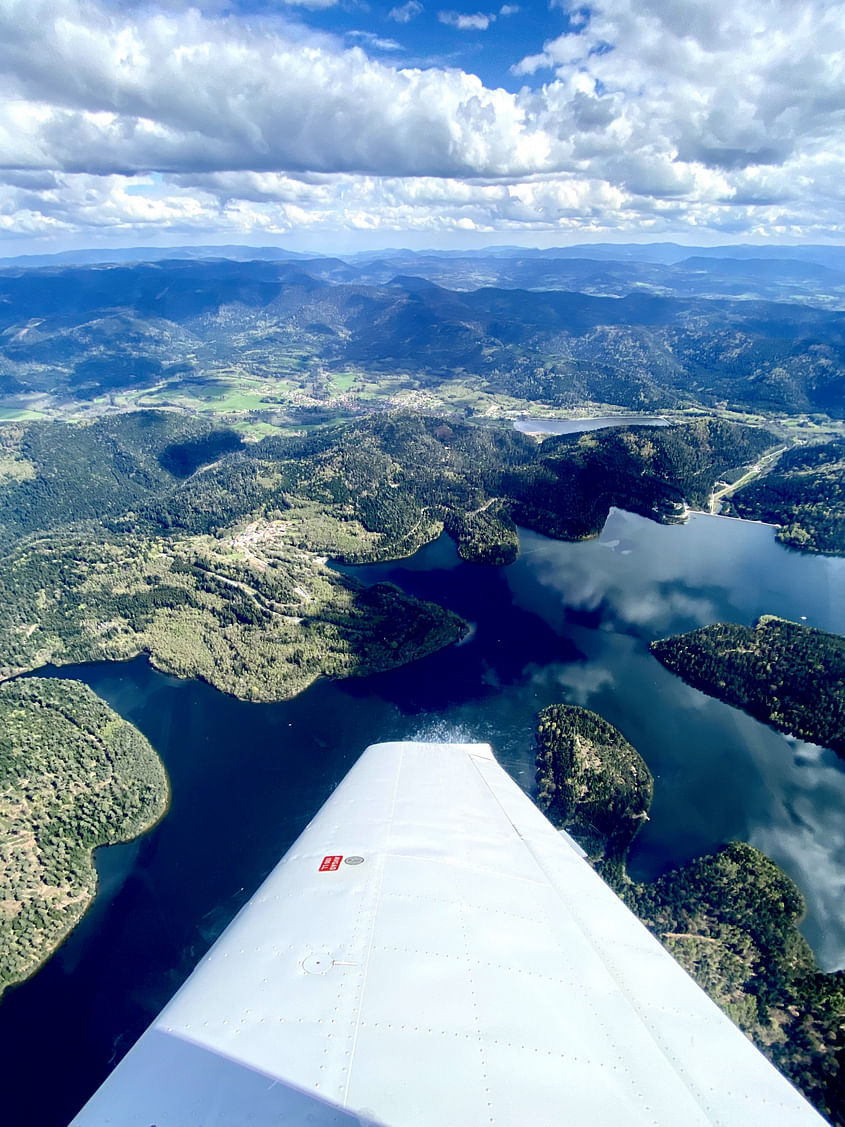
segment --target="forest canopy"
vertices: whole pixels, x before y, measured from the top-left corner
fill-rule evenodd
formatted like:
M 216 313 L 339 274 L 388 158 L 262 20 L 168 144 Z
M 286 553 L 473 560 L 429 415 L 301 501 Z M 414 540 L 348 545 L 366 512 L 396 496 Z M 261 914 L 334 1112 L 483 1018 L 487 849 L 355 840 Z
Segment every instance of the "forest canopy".
M 680 519 L 686 501 L 702 503 L 720 472 L 754 458 L 773 441 L 767 431 L 706 419 L 676 427 L 615 428 L 610 431 L 550 439 L 541 445 L 517 432 L 409 412 L 382 414 L 299 438 L 270 437 L 251 444 L 172 411 L 118 414 L 90 424 L 34 423 L 2 429 L 4 478 L 0 483 L 0 644 L 0 678 L 35 669 L 49 661 L 59 664 L 148 653 L 159 668 L 181 676 L 196 676 L 245 699 L 278 701 L 299 692 L 319 676 L 347 676 L 389 669 L 460 639 L 465 628 L 453 614 L 384 586 L 368 591 L 326 566 L 326 559 L 364 562 L 408 556 L 446 529 L 465 559 L 489 565 L 508 564 L 519 550 L 515 521 L 559 537 L 576 538 L 598 534 L 613 504 L 665 521 Z
M 86 686 L 73 680 L 29 678 L 0 685 L 0 989 L 29 975 L 65 937 L 89 906 L 97 886 L 92 853 L 100 845 L 128 841 L 148 829 L 166 812 L 170 788 L 164 767 L 148 741 Z
M 798 738 L 830 748 L 845 757 L 845 641 L 843 637 L 772 616 L 761 616 L 754 628 L 720 622 L 688 633 L 652 642 L 651 651 L 667 668 L 695 687 L 747 712 L 756 718 Z
M 838 441 L 796 447 L 784 453 L 773 471 L 745 486 L 732 496 L 725 509 L 729 514 L 780 525 L 777 536 L 782 543 L 799 550 L 826 553 L 845 553 L 845 441 Z

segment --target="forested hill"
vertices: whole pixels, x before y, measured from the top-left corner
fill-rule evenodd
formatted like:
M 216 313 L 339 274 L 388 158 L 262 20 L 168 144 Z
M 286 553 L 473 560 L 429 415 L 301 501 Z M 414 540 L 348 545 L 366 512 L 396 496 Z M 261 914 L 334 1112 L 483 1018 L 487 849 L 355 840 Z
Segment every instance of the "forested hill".
M 568 539 L 595 535 L 603 525 L 611 505 L 662 521 L 677 520 L 685 504 L 705 508 L 715 481 L 733 465 L 750 463 L 772 444 L 772 435 L 764 429 L 738 427 L 715 420 L 701 420 L 671 428 L 635 428 L 594 432 L 546 440 L 532 465 L 505 476 L 503 489 L 514 498 L 513 517 L 518 522 L 546 534 Z
M 697 688 L 742 709 L 779 730 L 810 742 L 829 747 L 845 757 L 845 638 L 772 616 L 763 616 L 753 628 L 721 623 L 651 643 L 651 651 L 666 667 Z
M 109 416 L 93 423 L 81 425 L 52 422 L 11 423 L 0 426 L 0 552 L 27 534 L 45 532 L 82 521 L 95 521 L 131 511 L 172 488 L 198 468 L 241 446 L 241 437 L 233 431 L 175 411 L 141 411 Z
M 379 414 L 305 438 L 272 438 L 244 445 L 235 433 L 175 412 L 149 411 L 116 415 L 92 424 L 32 423 L 0 427 L 0 548 L 9 548 L 24 536 L 80 523 L 116 532 L 216 534 L 244 519 L 294 518 L 296 513 L 325 514 L 324 521 L 309 520 L 309 538 L 301 536 L 297 545 L 352 562 L 409 554 L 445 527 L 454 534 L 466 558 L 493 563 L 508 562 L 517 550 L 513 519 L 554 536 L 577 538 L 598 534 L 612 504 L 661 520 L 677 519 L 684 502 L 702 507 L 718 476 L 753 461 L 775 441 L 768 431 L 704 419 L 674 427 L 622 428 L 551 438 L 541 444 L 507 428 L 485 428 L 409 411 Z
M 617 729 L 597 714 L 581 707 L 560 704 L 549 706 L 540 712 L 536 728 L 538 805 L 555 825 L 569 831 L 605 875 L 622 867 L 633 839 L 647 818 L 653 795 L 653 776 L 642 758 Z
M 149 653 L 158 667 L 183 676 L 197 676 L 246 699 L 274 700 L 292 696 L 321 675 L 346 676 L 394 667 L 458 639 L 465 628 L 455 616 L 389 588 L 366 590 L 326 567 L 325 557 L 360 562 L 408 555 L 447 528 L 465 558 L 481 563 L 504 564 L 517 554 L 516 519 L 555 536 L 582 537 L 598 533 L 612 504 L 663 520 L 677 519 L 684 499 L 703 499 L 717 474 L 755 458 L 771 441 L 766 431 L 706 420 L 675 428 L 635 428 L 551 440 L 541 445 L 511 430 L 471 426 L 411 413 L 378 415 L 304 439 L 268 439 L 251 445 L 166 412 L 121 415 L 92 425 L 29 423 L 4 431 L 5 486 L 0 487 L 0 644 L 2 677 L 44 665 Z M 91 452 L 91 472 L 84 471 L 86 446 Z
M 161 385 L 173 390 L 190 381 L 236 370 L 272 391 L 282 363 L 293 358 L 297 370 L 313 365 L 330 374 L 355 366 L 375 376 L 402 373 L 405 385 L 434 388 L 468 376 L 490 393 L 563 406 L 592 400 L 640 409 L 726 402 L 755 410 L 782 412 L 817 411 L 841 418 L 845 409 L 845 313 L 818 303 L 739 300 L 717 294 L 755 291 L 747 262 L 744 277 L 716 278 L 717 263 L 692 263 L 686 278 L 713 279 L 707 297 L 672 291 L 671 280 L 652 264 L 644 279 L 623 281 L 619 268 L 588 266 L 589 282 L 571 273 L 572 289 L 558 288 L 560 264 L 526 262 L 510 279 L 528 288 L 506 288 L 495 271 L 476 269 L 475 278 L 494 282 L 464 290 L 441 262 L 441 286 L 403 272 L 401 261 L 369 274 L 336 260 L 319 263 L 207 261 L 0 270 L 0 378 L 5 394 L 43 393 L 56 402 L 79 401 Z M 824 294 L 824 280 L 805 280 Z M 771 281 L 773 263 L 763 271 Z
M 726 512 L 749 519 L 761 520 L 780 525 L 777 535 L 781 542 L 804 551 L 835 553 L 845 553 L 845 440 L 792 448 L 781 457 L 774 471 L 744 487 L 733 495 L 725 507 Z
M 746 843 L 732 842 L 713 854 L 701 857 L 649 884 L 630 885 L 622 895 L 674 957 L 835 1127 L 845 1127 L 845 1104 L 843 1036 L 845 1025 L 845 972 L 823 973 L 818 969 L 810 949 L 797 927 L 806 909 L 799 889 L 774 862 Z
M 715 420 L 702 420 L 672 428 L 623 428 L 549 439 L 541 444 L 506 429 L 482 428 L 419 413 L 397 412 L 373 417 L 301 441 L 268 439 L 224 460 L 138 509 L 134 515 L 158 527 L 208 533 L 245 516 L 295 515 L 303 506 L 316 506 L 333 520 L 333 534 L 313 528 L 312 548 L 351 562 L 407 556 L 445 527 L 457 539 L 463 558 L 488 563 L 510 562 L 516 551 L 515 521 L 560 538 L 576 539 L 599 534 L 611 506 L 619 506 L 658 520 L 678 520 L 684 504 L 703 505 L 718 475 L 752 461 L 774 441 L 765 429 L 740 427 Z

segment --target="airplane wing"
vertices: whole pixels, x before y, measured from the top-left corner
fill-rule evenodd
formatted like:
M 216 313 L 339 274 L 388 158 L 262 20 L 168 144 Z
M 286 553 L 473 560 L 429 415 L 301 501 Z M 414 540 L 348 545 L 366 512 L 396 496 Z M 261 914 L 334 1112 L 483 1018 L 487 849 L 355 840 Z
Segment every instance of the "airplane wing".
M 574 842 L 552 826 L 499 765 L 487 745 L 388 743 L 371 746 L 162 1013 L 74 1120 L 72 1127 L 263 1127 L 279 1124 L 376 1124 L 400 1127 L 705 1127 L 819 1127 L 825 1122 L 717 1008 L 593 871 Z

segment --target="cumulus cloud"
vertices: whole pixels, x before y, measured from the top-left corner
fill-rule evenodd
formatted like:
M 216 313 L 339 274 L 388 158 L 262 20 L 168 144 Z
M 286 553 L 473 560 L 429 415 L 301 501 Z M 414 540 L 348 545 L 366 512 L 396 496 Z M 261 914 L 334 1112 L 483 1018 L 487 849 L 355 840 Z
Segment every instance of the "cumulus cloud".
M 155 13 L 130 19 L 69 0 L 0 0 L 0 75 L 6 99 L 6 129 L 0 125 L 0 165 L 11 168 L 49 167 L 98 173 L 227 169 L 366 172 L 388 175 L 507 175 L 551 167 L 550 140 L 515 94 L 485 88 L 478 78 L 458 70 L 398 70 L 370 58 L 359 48 L 344 50 L 315 38 L 281 34 L 261 25 L 209 19 L 194 10 L 170 17 Z M 14 118 L 18 106 L 26 128 Z
M 798 883 L 808 903 L 809 917 L 803 928 L 823 969 L 834 970 L 845 967 L 845 922 L 842 917 L 841 907 L 845 886 L 845 832 L 840 814 L 845 797 L 845 782 L 840 763 L 833 752 L 784 737 L 777 737 L 782 745 L 773 756 L 771 732 L 757 738 L 752 726 L 748 726 L 751 737 L 745 744 L 770 794 L 782 796 L 779 802 L 766 804 L 765 816 L 754 818 L 749 827 L 748 840 L 784 868 Z
M 457 67 L 403 68 L 369 54 L 394 50 L 397 44 L 370 31 L 351 31 L 345 40 L 309 28 L 278 5 L 247 15 L 218 0 L 197 8 L 184 0 L 108 5 L 101 0 L 0 0 L 0 169 L 3 227 L 12 231 L 103 222 L 109 230 L 137 230 L 159 221 L 162 229 L 288 230 L 293 226 L 364 230 L 556 231 L 565 239 L 630 231 L 639 237 L 708 232 L 788 239 L 842 237 L 845 151 L 845 5 L 839 0 L 711 0 L 597 0 L 588 8 L 561 3 L 551 16 L 565 30 L 512 67 L 525 84 L 518 92 L 491 88 Z M 494 13 L 442 11 L 437 18 L 455 28 L 483 30 L 518 7 L 507 3 Z M 420 0 L 407 0 L 387 14 L 396 23 L 407 23 L 424 11 Z M 152 187 L 143 179 L 152 171 L 162 175 Z M 83 182 L 91 207 L 76 192 Z
M 467 14 L 450 11 L 440 11 L 437 16 L 438 20 L 442 23 L 460 30 L 486 30 L 496 18 L 495 14 L 487 14 L 483 13 Z
M 518 76 L 553 71 L 566 99 L 582 89 L 613 106 L 618 134 L 627 136 L 630 147 L 639 149 L 648 139 L 671 160 L 730 172 L 755 165 L 781 165 L 797 153 L 834 140 L 845 121 L 845 104 L 841 95 L 845 74 L 845 23 L 842 4 L 821 0 L 755 0 L 739 6 L 728 0 L 716 0 L 704 6 L 695 0 L 598 0 L 580 24 L 546 43 L 540 53 L 523 58 L 513 69 Z
M 333 7 L 337 4 L 338 0 L 282 0 L 283 3 L 293 7 L 298 6 L 313 10 L 319 10 Z
M 594 697 L 612 689 L 614 685 L 614 676 L 610 669 L 595 662 L 587 664 L 574 663 L 564 664 L 551 664 L 540 667 L 531 664 L 524 669 L 524 674 L 530 681 L 532 685 L 542 690 L 559 692 L 568 703 L 573 703 L 582 707 L 588 707 Z

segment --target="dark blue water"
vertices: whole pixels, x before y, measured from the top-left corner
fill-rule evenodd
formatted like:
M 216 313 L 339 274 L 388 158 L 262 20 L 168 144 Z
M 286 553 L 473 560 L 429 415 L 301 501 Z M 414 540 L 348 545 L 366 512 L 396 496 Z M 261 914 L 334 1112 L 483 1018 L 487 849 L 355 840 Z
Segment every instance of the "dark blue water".
M 650 639 L 720 619 L 750 623 L 759 613 L 777 613 L 845 633 L 845 561 L 804 557 L 781 549 L 766 526 L 701 516 L 682 527 L 663 527 L 614 511 L 600 540 L 566 545 L 523 533 L 521 558 L 508 569 L 483 569 L 461 563 L 446 538 L 401 562 L 353 570 L 367 582 L 390 577 L 411 593 L 437 600 L 469 619 L 475 629 L 464 643 L 394 672 L 355 681 L 317 684 L 292 702 L 252 706 L 224 696 L 204 685 L 165 677 L 140 660 L 124 665 L 98 664 L 51 672 L 80 677 L 146 734 L 166 762 L 173 788 L 173 806 L 162 824 L 138 842 L 99 852 L 101 887 L 97 902 L 68 941 L 32 980 L 7 992 L 0 1004 L 0 1060 L 5 1078 L 4 1121 L 42 1127 L 64 1125 L 161 1007 L 369 742 L 399 738 L 485 739 L 526 790 L 533 781 L 532 729 L 537 709 L 556 701 L 586 704 L 617 725 L 645 757 L 657 777 L 652 815 L 631 857 L 634 875 L 648 877 L 732 838 L 748 839 L 777 859 L 799 882 L 810 904 L 806 932 L 826 968 L 845 964 L 845 769 L 833 754 L 784 737 L 674 679 L 647 652 Z

